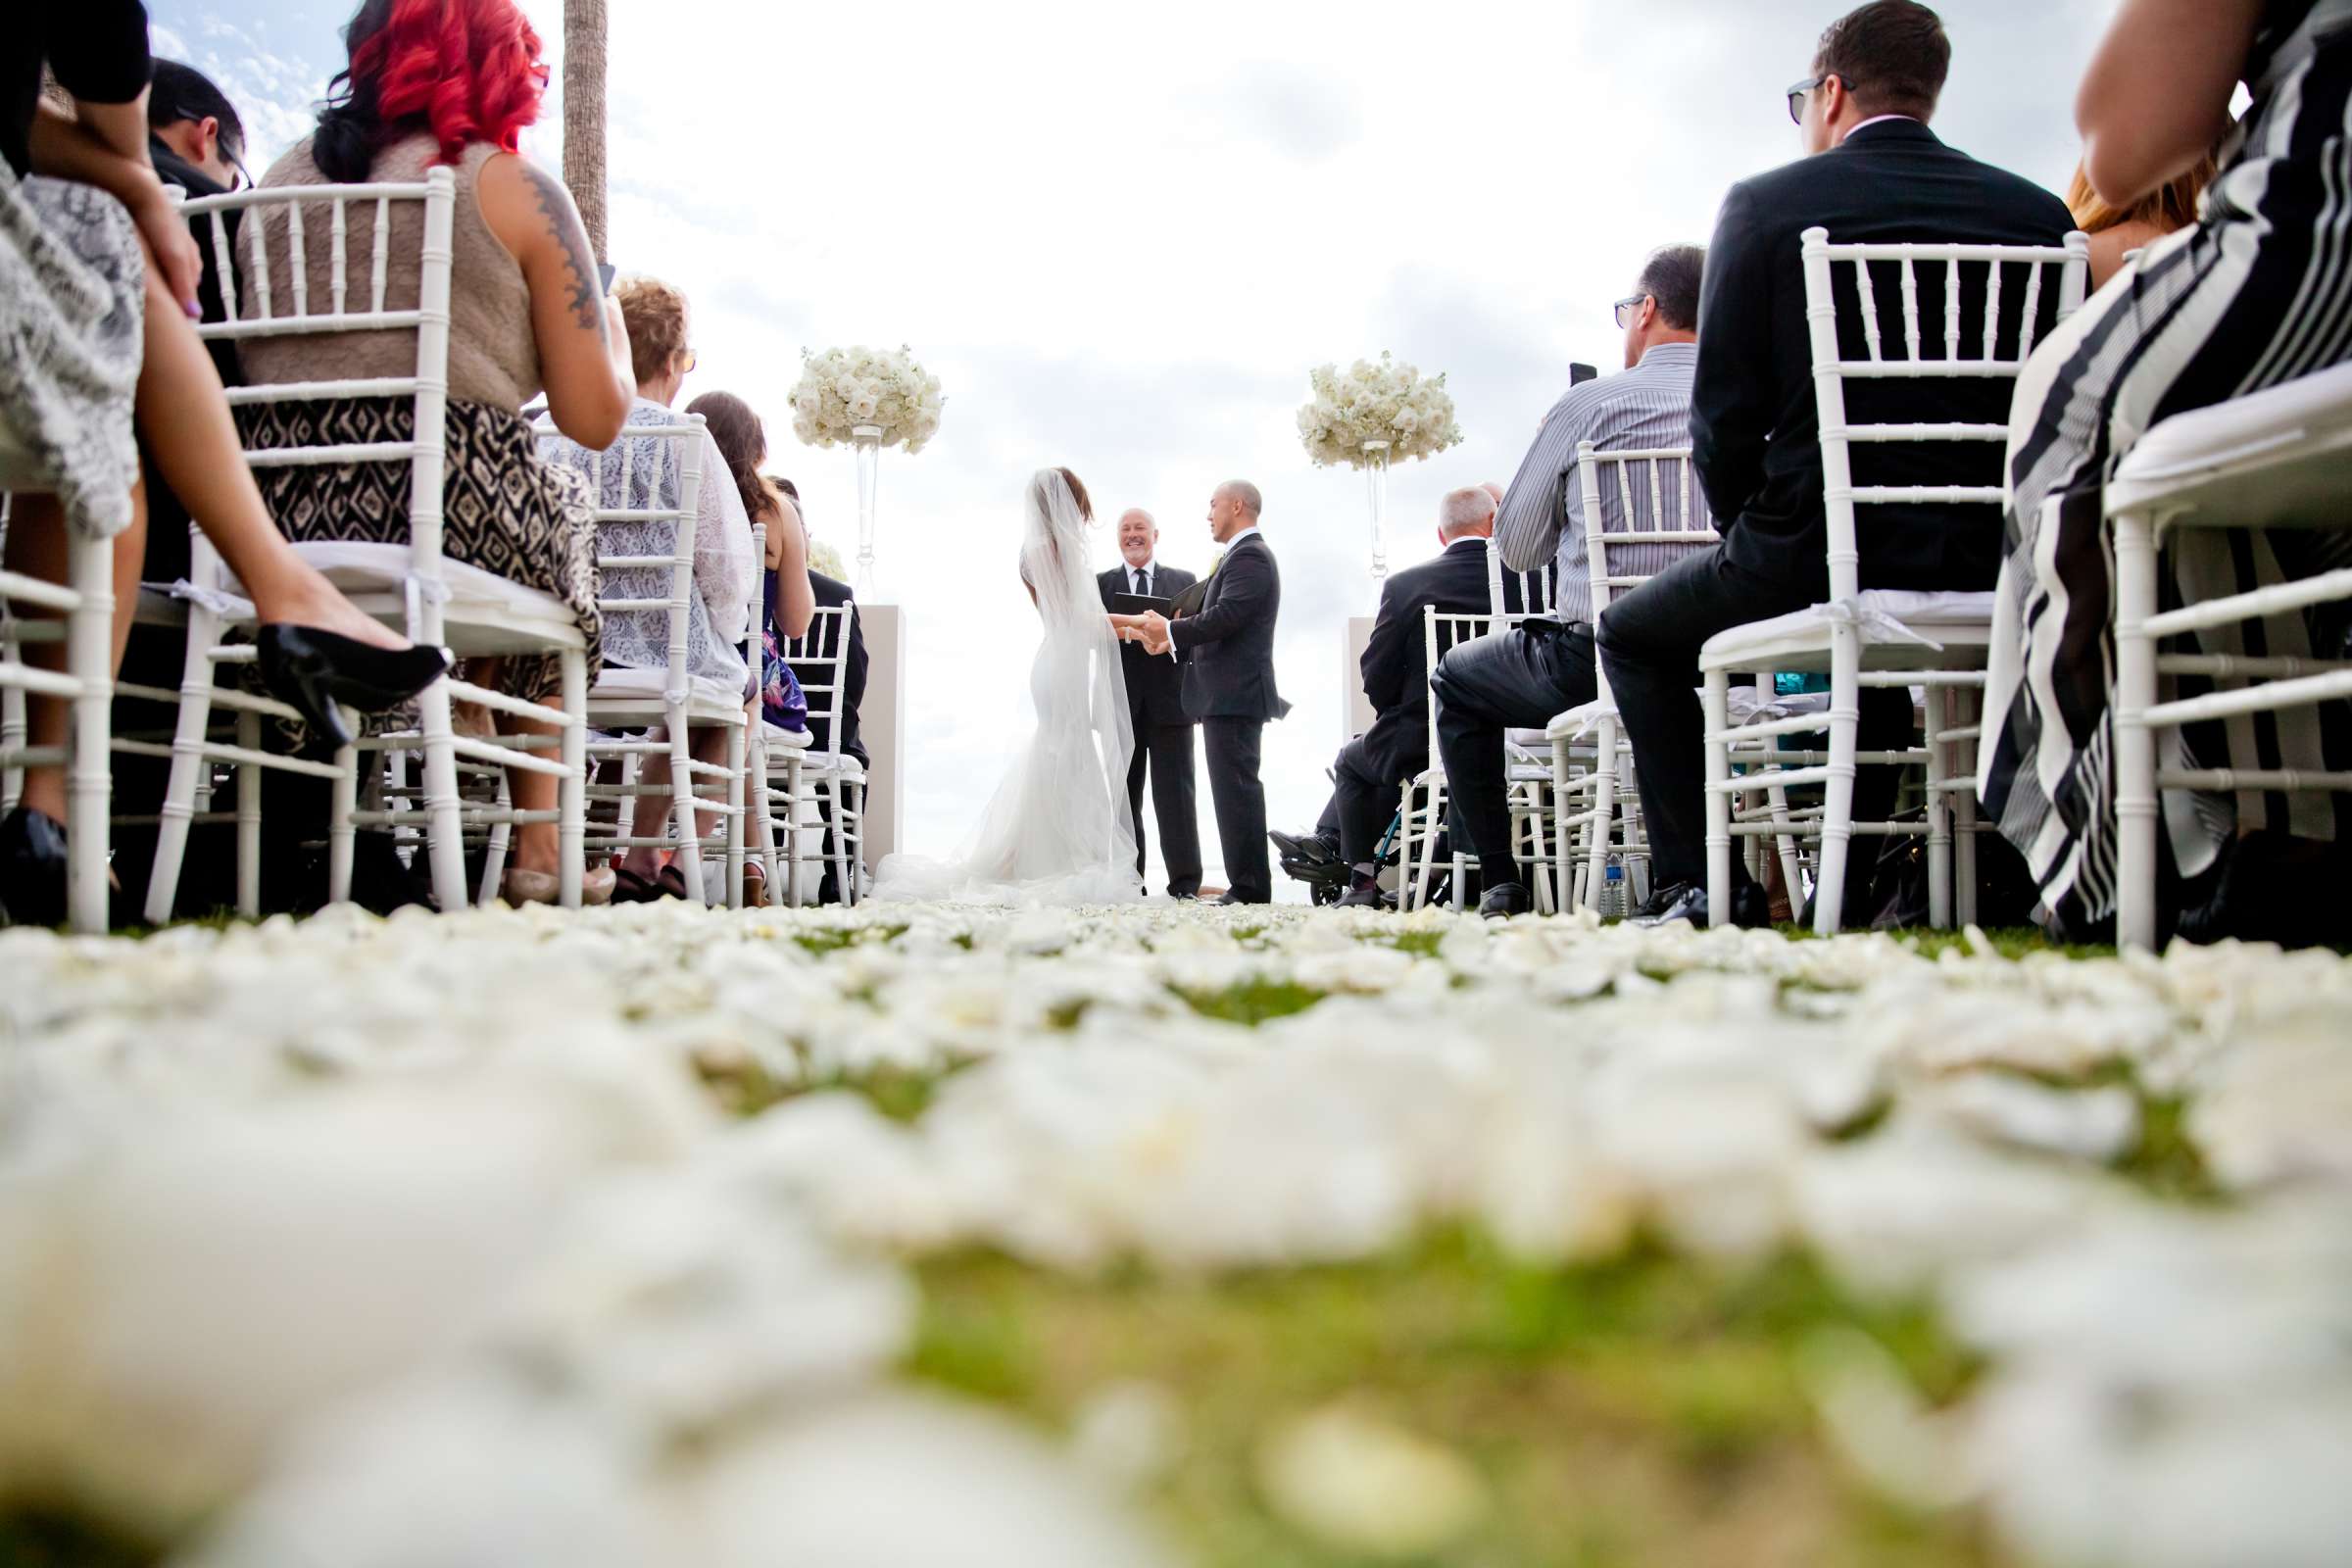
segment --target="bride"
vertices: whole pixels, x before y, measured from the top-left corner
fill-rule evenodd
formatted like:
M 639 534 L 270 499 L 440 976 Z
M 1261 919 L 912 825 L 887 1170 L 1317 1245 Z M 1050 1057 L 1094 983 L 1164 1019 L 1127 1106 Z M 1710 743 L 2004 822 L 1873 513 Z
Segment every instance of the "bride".
M 950 862 L 903 853 L 887 857 L 878 868 L 873 897 L 885 900 L 954 900 L 1008 904 L 1075 905 L 1137 901 L 1143 893 L 1124 787 L 1134 743 L 1116 634 L 1102 606 L 1084 536 L 1093 519 L 1087 491 L 1074 473 L 1065 467 L 1040 470 L 1028 481 L 1020 574 L 1043 621 L 1043 637 L 1030 673 L 1036 730 L 1007 769 L 961 853 Z

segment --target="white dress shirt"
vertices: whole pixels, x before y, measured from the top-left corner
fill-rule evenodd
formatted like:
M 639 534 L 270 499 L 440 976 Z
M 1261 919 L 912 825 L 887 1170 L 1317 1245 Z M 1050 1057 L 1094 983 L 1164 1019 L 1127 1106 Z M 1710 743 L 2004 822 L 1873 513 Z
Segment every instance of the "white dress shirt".
M 1139 568 L 1122 561 L 1120 569 L 1125 574 L 1128 590 L 1136 594 L 1149 596 L 1152 594 L 1152 580 L 1157 571 L 1155 558 Z

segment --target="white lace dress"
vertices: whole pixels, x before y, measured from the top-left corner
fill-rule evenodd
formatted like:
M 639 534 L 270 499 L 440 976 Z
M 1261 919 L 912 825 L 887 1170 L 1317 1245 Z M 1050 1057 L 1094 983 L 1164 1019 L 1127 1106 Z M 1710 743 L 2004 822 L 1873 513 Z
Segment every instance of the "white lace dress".
M 688 607 L 688 675 L 748 689 L 749 671 L 739 652 L 748 624 L 748 609 L 758 569 L 749 520 L 723 456 L 706 433 L 694 539 L 694 592 Z M 674 504 L 682 485 L 681 446 L 674 438 L 628 435 L 627 427 L 602 455 L 564 438 L 549 444 L 550 461 L 601 478 L 600 510 L 640 510 Z M 606 664 L 634 668 L 664 668 L 669 653 L 665 611 L 610 613 L 604 621 L 603 652 Z M 662 521 L 609 524 L 600 530 L 598 554 L 608 556 L 668 556 L 672 523 Z M 629 567 L 604 573 L 603 598 L 667 599 L 667 567 Z M 641 397 L 633 402 L 626 425 L 662 425 L 684 417 L 671 409 Z

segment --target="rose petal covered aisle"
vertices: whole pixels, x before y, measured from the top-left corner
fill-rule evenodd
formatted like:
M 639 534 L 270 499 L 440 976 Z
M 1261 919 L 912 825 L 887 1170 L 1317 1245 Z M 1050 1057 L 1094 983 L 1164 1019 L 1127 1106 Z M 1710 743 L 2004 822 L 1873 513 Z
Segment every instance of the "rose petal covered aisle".
M 2352 963 L 2230 945 L 2129 959 L 1888 939 L 1256 909 L 707 911 L 670 904 L 566 916 L 545 910 L 172 928 L 139 943 L 0 932 L 0 1544 L 41 1561 L 559 1563 L 952 1562 L 2327 1562 L 2352 1538 L 2340 1468 L 2352 1411 Z

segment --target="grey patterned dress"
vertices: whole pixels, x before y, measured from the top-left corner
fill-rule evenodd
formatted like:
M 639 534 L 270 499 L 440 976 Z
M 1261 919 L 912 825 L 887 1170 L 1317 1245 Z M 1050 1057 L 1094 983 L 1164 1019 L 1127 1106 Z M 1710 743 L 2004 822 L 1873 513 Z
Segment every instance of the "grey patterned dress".
M 115 197 L 90 185 L 33 175 L 22 179 L 0 160 L 0 415 L 8 444 L 29 453 L 74 527 L 107 538 L 121 532 L 132 521 L 132 487 L 139 473 L 131 407 L 142 361 L 144 266 L 133 220 Z

